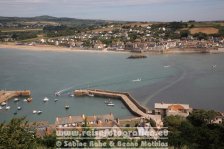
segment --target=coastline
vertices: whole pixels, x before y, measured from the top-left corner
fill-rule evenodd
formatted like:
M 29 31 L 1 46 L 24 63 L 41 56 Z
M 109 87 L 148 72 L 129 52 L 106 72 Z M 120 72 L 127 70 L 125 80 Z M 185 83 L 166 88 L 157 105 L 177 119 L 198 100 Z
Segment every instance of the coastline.
M 152 55 L 156 55 L 165 54 L 163 55 L 170 54 L 202 54 L 206 53 L 211 54 L 217 54 L 224 53 L 224 50 L 218 50 L 210 49 L 206 49 L 207 52 L 203 52 L 202 50 L 198 49 L 188 49 L 190 48 L 185 49 L 181 49 L 177 48 L 173 49 L 170 49 L 166 51 L 162 52 L 151 51 L 147 52 L 138 53 L 127 51 L 117 51 L 99 50 L 88 49 L 76 48 L 69 48 L 57 46 L 51 45 L 17 45 L 14 43 L 0 43 L 0 48 L 9 49 L 14 49 L 31 51 L 48 52 L 78 52 L 97 53 L 117 53 L 122 54 L 120 53 L 127 54 L 141 54 Z
M 127 51 L 115 51 L 99 50 L 90 50 L 78 48 L 71 48 L 61 47 L 50 45 L 17 45 L 13 43 L 4 44 L 0 43 L 0 48 L 11 49 L 25 50 L 32 51 L 49 52 L 80 52 L 97 53 L 109 53 L 107 54 L 112 53 L 131 53 Z

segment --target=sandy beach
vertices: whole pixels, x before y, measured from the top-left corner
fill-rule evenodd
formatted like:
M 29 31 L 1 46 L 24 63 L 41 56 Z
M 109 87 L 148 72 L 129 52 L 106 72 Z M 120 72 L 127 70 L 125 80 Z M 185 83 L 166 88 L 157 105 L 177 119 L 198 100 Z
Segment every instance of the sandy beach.
M 9 49 L 27 50 L 31 51 L 35 51 L 52 52 L 83 52 L 100 53 L 130 53 L 127 51 L 115 51 L 99 50 L 91 50 L 76 48 L 69 48 L 56 46 L 50 45 L 17 45 L 14 43 L 9 43 L 5 44 L 4 42 L 4 44 L 0 43 L 0 48 Z

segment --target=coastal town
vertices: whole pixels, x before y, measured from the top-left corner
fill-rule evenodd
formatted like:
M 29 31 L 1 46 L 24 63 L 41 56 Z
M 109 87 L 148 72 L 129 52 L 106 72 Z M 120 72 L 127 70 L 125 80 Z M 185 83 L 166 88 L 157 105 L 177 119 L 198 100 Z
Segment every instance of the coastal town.
M 0 91 L 0 111 L 2 115 L 7 114 L 7 118 L 13 119 L 8 123 L 2 123 L 1 132 L 10 132 L 8 137 L 17 135 L 11 135 L 11 127 L 21 128 L 25 134 L 22 138 L 28 136 L 27 140 L 31 140 L 39 144 L 40 148 L 44 147 L 53 148 L 57 147 L 78 148 L 153 148 L 158 147 L 169 148 L 169 146 L 180 148 L 204 148 L 214 143 L 217 146 L 223 146 L 222 141 L 224 119 L 224 111 L 212 110 L 211 108 L 199 109 L 191 106 L 193 99 L 182 100 L 180 99 L 176 102 L 163 102 L 161 98 L 157 100 L 151 105 L 143 104 L 139 99 L 135 98 L 128 92 L 104 90 L 103 86 L 99 89 L 92 88 L 84 81 L 85 88 L 77 89 L 77 83 L 74 87 L 68 87 L 69 93 L 64 93 L 66 89 L 46 94 L 40 93 L 41 98 L 36 96 L 32 97 L 32 92 L 36 93 L 35 89 L 29 90 L 21 90 L 9 91 L 5 89 Z M 198 22 L 193 20 L 182 22 L 142 22 L 87 20 L 81 20 L 65 18 L 58 18 L 47 16 L 30 18 L 14 18 L 0 17 L 0 47 L 5 52 L 17 49 L 27 50 L 46 51 L 67 51 L 71 52 L 75 51 L 88 52 L 111 52 L 115 53 L 130 52 L 134 53 L 127 59 L 147 58 L 146 54 L 201 53 L 212 53 L 216 54 L 224 52 L 224 28 L 223 21 L 203 22 Z M 71 101 L 75 99 L 87 99 L 94 100 L 94 98 L 102 98 L 101 104 L 105 106 L 106 112 L 95 114 L 95 111 L 88 114 L 88 110 L 78 110 L 75 112 L 70 112 L 75 109 L 73 103 L 68 104 L 66 100 Z M 208 74 L 213 76 L 215 72 L 221 74 L 222 64 L 212 61 L 204 65 Z M 158 64 L 156 69 L 160 69 L 162 73 L 166 73 L 175 67 L 174 63 L 157 61 L 153 64 Z M 151 78 L 142 78 L 135 74 L 134 78 L 126 82 L 136 87 L 141 83 L 144 87 L 145 80 L 151 80 Z M 45 107 L 53 107 L 58 113 L 47 118 L 43 118 L 51 109 L 46 110 Z M 132 116 L 119 117 L 114 109 L 118 111 L 128 111 Z M 24 54 L 25 58 L 19 59 L 19 63 L 23 64 L 24 74 L 29 73 L 26 63 L 21 61 L 28 56 Z M 76 69 L 72 66 L 76 63 L 77 67 L 81 67 L 82 63 L 72 61 L 76 58 L 72 57 L 71 64 L 68 71 Z M 186 74 L 184 70 L 183 75 L 171 82 L 168 86 L 172 85 L 184 78 Z M 48 66 L 40 70 L 41 75 L 53 68 Z M 76 77 L 81 75 L 75 73 L 70 78 L 81 81 Z M 88 107 L 87 101 L 83 101 L 81 108 Z M 149 69 L 148 76 L 154 68 L 144 67 L 144 69 Z M 114 100 L 120 100 L 121 104 L 118 107 Z M 197 67 L 198 72 L 195 73 L 201 75 L 201 68 Z M 24 118 L 17 118 L 22 115 L 27 116 L 28 121 Z M 167 86 L 161 87 L 156 90 L 165 90 Z M 38 57 L 43 57 L 51 52 L 47 53 L 43 52 L 43 55 Z M 83 69 L 88 69 L 89 63 L 87 63 Z M 99 103 L 94 106 L 100 110 Z M 62 75 L 64 78 L 64 69 L 61 69 Z M 5 133 L 2 133 L 0 140 L 3 138 Z M 12 146 L 6 142 L 5 146 Z M 6 78 L 6 85 L 7 83 L 10 78 Z M 75 142 L 69 142 L 68 140 L 75 140 Z M 33 102 L 36 107 L 31 107 Z M 3 63 L 3 68 L 7 70 Z M 200 96 L 201 100 L 203 100 L 203 96 Z M 84 71 L 86 76 L 88 72 Z M 68 65 L 63 63 L 62 66 Z M 208 54 L 204 56 L 212 56 Z M 57 68 L 54 72 L 58 72 Z
M 0 0 L 0 149 L 138 149 L 224 149 L 224 49 L 224 0 L 87 0 Z
M 208 52 L 218 52 L 223 50 L 224 46 L 224 39 L 221 37 L 206 36 L 205 38 L 201 37 L 195 37 L 190 34 L 184 36 L 179 39 L 171 39 L 166 37 L 166 32 L 170 32 L 170 28 L 162 27 L 151 27 L 151 25 L 147 25 L 143 27 L 141 26 L 129 26 L 117 29 L 117 27 L 113 25 L 101 30 L 90 31 L 85 33 L 80 33 L 73 36 L 64 37 L 51 39 L 43 39 L 43 38 L 36 42 L 31 43 L 31 45 L 39 44 L 43 44 L 59 46 L 67 47 L 72 48 L 80 48 L 84 50 L 92 49 L 97 50 L 120 51 L 143 52 L 152 52 L 165 53 L 171 51 L 185 51 Z M 154 36 L 158 36 L 157 38 Z
M 200 22 L 191 21 L 187 22 L 133 22 L 105 23 L 101 25 L 97 25 L 83 28 L 78 27 L 72 28 L 59 23 L 39 23 L 41 22 L 30 24 L 24 22 L 24 25 L 18 24 L 2 23 L 0 28 L 1 32 L 0 37 L 2 44 L 14 43 L 17 45 L 35 46 L 46 45 L 50 46 L 68 48 L 72 50 L 78 49 L 83 50 L 112 51 L 146 52 L 157 53 L 171 53 L 186 52 L 209 53 L 219 53 L 224 51 L 224 30 L 221 22 Z M 11 32 L 9 28 L 15 28 L 11 30 Z M 17 32 L 20 28 L 21 32 Z

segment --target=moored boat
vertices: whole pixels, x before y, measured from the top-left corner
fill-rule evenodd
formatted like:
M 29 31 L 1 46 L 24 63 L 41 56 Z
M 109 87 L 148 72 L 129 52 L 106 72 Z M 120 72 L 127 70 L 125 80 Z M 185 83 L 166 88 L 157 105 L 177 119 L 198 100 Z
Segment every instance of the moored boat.
M 69 96 L 72 97 L 74 97 L 74 94 L 71 93 Z
M 107 106 L 114 106 L 115 104 L 114 105 L 111 101 L 111 103 L 108 103 Z
M 42 114 L 42 111 L 40 110 L 36 112 L 38 113 L 36 114 Z
M 7 103 L 6 102 L 2 102 L 1 105 L 1 106 L 5 106 Z
M 6 106 L 5 109 L 8 110 L 12 107 L 9 106 Z
M 15 97 L 14 102 L 18 102 L 19 100 L 20 99 L 16 98 Z
M 93 97 L 94 97 L 94 94 L 89 93 L 88 96 Z
M 50 100 L 46 97 L 42 100 L 45 102 L 49 101 Z
M 57 93 L 56 91 L 55 96 L 60 96 L 61 95 L 58 91 Z
M 66 105 L 65 108 L 67 110 L 71 107 L 68 105 Z

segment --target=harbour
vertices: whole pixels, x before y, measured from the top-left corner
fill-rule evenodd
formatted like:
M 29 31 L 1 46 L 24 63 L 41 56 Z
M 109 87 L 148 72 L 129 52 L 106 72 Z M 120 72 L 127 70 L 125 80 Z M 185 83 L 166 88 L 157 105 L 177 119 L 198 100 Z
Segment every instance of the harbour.
M 75 90 L 74 93 L 77 96 L 85 96 L 89 94 L 94 94 L 92 95 L 106 98 L 113 98 L 122 100 L 122 101 L 131 112 L 135 115 L 139 117 L 143 117 L 150 120 L 151 119 L 152 119 L 159 125 L 161 122 L 161 117 L 158 115 L 153 115 L 149 114 L 149 110 L 138 103 L 129 93 L 119 92 L 110 91 L 106 90 L 93 89 L 91 90 Z
M 7 121 L 14 117 L 21 117 L 26 116 L 29 121 L 50 121 L 50 123 L 54 123 L 56 116 L 62 117 L 72 115 L 91 115 L 95 114 L 97 115 L 104 114 L 109 112 L 113 113 L 115 117 L 121 118 L 131 118 L 135 117 L 121 100 L 113 100 L 114 106 L 107 106 L 102 98 L 96 96 L 92 97 L 88 96 L 82 97 L 71 97 L 70 94 L 77 89 L 92 89 L 99 88 L 105 90 L 109 90 L 123 92 L 128 92 L 140 104 L 151 110 L 156 102 L 179 103 L 184 103 L 189 104 L 194 108 L 216 109 L 218 111 L 224 111 L 223 105 L 220 101 L 223 97 L 223 92 L 224 82 L 222 81 L 224 76 L 223 55 L 197 54 L 175 55 L 152 55 L 145 59 L 137 60 L 126 60 L 127 54 L 76 53 L 71 53 L 43 52 L 8 49 L 0 49 L 0 69 L 5 71 L 0 72 L 0 88 L 7 90 L 24 90 L 29 89 L 32 93 L 32 102 L 27 105 L 23 97 L 19 97 L 18 105 L 12 100 L 8 100 L 8 105 L 11 106 L 11 110 L 0 110 L 0 121 Z M 19 105 L 22 109 L 15 115 L 13 114 Z M 42 111 L 42 114 L 32 114 L 33 110 Z M 42 102 L 46 96 L 50 100 L 47 102 Z M 54 96 L 59 90 L 60 96 Z M 65 105 L 69 105 L 69 110 L 65 109 Z

